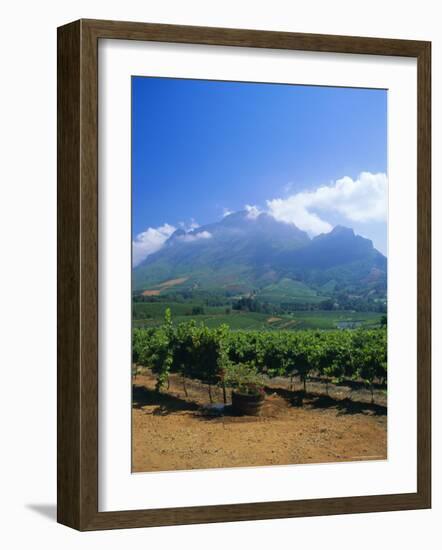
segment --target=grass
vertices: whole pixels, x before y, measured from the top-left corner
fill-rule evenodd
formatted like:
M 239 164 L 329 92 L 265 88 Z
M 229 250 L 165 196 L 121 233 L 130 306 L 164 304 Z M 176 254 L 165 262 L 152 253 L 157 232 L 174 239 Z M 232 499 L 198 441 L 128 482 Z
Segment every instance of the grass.
M 285 278 L 277 283 L 268 286 L 258 293 L 258 296 L 261 301 L 272 303 L 294 303 L 298 302 L 307 303 L 317 303 L 324 300 L 324 297 L 318 296 L 316 292 L 301 282 Z
M 297 312 L 290 316 L 298 321 L 297 329 L 333 329 L 337 328 L 338 323 L 344 321 L 360 321 L 362 326 L 368 328 L 374 326 L 378 326 L 381 318 L 383 314 L 374 312 L 331 311 L 323 311 L 307 312 Z
M 133 316 L 137 319 L 150 318 L 163 320 L 165 312 L 165 309 L 170 308 L 173 317 L 180 316 L 191 316 L 193 307 L 203 307 L 206 314 L 214 314 L 225 313 L 227 306 L 205 306 L 203 302 L 194 301 L 196 302 L 137 302 L 133 303 Z
M 291 330 L 314 329 L 331 330 L 337 328 L 339 322 L 359 322 L 360 326 L 368 328 L 379 325 L 382 314 L 374 312 L 328 311 L 302 311 L 281 315 L 271 315 L 263 313 L 259 313 L 231 310 L 230 313 L 226 313 L 227 306 L 205 306 L 201 303 L 193 302 L 189 303 L 171 302 L 144 302 L 133 304 L 134 322 L 134 327 L 152 327 L 160 325 L 163 321 L 165 309 L 170 307 L 174 324 L 193 320 L 203 322 L 210 328 L 214 328 L 224 323 L 230 326 L 231 330 Z M 204 314 L 192 315 L 192 309 L 197 306 L 203 306 Z

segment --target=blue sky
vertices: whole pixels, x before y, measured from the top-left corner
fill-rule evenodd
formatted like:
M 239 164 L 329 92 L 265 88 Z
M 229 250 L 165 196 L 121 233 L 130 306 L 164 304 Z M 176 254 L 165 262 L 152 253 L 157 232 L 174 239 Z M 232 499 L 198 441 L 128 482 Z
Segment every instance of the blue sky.
M 372 239 L 379 250 L 386 254 L 387 91 L 379 90 L 158 78 L 132 77 L 132 161 L 133 233 L 134 243 L 139 242 L 139 255 L 148 255 L 151 239 L 155 250 L 173 229 L 180 226 L 202 225 L 221 219 L 225 212 L 243 210 L 246 205 L 267 212 L 288 223 L 294 223 L 313 235 L 327 231 L 336 224 L 353 227 L 356 232 Z

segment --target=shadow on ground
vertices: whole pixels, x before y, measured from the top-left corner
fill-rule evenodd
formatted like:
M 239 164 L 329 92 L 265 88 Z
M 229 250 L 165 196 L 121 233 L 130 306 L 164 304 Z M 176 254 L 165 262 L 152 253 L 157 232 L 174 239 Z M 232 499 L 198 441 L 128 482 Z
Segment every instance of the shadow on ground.
M 30 510 L 52 521 L 56 521 L 57 513 L 57 508 L 55 504 L 43 504 L 37 503 L 39 504 L 26 504 L 25 507 Z
M 340 414 L 366 414 L 380 416 L 387 415 L 387 407 L 385 406 L 374 403 L 369 403 L 354 401 L 347 398 L 340 400 L 336 400 L 326 396 L 320 396 L 313 399 L 310 405 L 314 408 L 336 407 Z
M 337 387 L 348 387 L 354 390 L 363 390 L 367 388 L 366 384 L 362 381 L 358 380 L 349 380 L 348 379 L 341 381 L 333 381 L 333 385 Z M 384 383 L 378 382 L 373 382 L 373 388 L 377 390 L 386 390 L 387 386 L 385 382 Z M 324 384 L 324 379 L 316 376 L 309 377 L 309 381 Z
M 155 415 L 165 415 L 183 412 L 194 412 L 196 416 L 209 419 L 224 416 L 232 417 L 236 416 L 230 405 L 213 404 L 201 405 L 194 401 L 165 392 L 159 392 L 140 385 L 134 385 L 132 394 L 133 400 L 133 408 L 140 409 L 149 406 L 157 407 L 151 413 Z M 336 409 L 339 414 L 360 414 L 380 416 L 387 415 L 387 407 L 379 404 L 356 401 L 348 398 L 340 399 L 325 395 L 319 395 L 298 390 L 291 390 L 283 388 L 266 388 L 267 395 L 276 394 L 292 406 L 320 409 Z
M 140 409 L 146 406 L 155 406 L 158 408 L 153 411 L 153 414 L 167 415 L 167 414 L 185 411 L 197 411 L 200 407 L 196 402 L 189 400 L 182 399 L 170 394 L 156 391 L 142 386 L 134 385 L 132 393 L 132 402 L 133 408 Z
M 348 398 L 340 399 L 336 399 L 330 396 L 324 395 L 319 395 L 301 391 L 294 391 L 281 388 L 268 388 L 268 392 L 275 393 L 289 402 L 294 406 L 305 406 L 317 409 L 327 409 L 334 408 L 338 410 L 339 414 L 364 414 L 381 416 L 387 414 L 387 407 L 379 404 L 356 401 Z

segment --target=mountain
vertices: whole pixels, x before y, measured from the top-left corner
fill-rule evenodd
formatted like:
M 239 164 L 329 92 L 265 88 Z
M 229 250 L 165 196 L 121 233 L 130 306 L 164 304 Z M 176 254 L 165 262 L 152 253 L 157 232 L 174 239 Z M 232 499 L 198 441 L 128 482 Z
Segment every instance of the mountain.
M 267 301 L 279 300 L 314 301 L 323 300 L 342 290 L 358 294 L 366 294 L 373 291 L 381 295 L 386 291 L 387 259 L 373 247 L 372 241 L 355 234 L 353 229 L 337 226 L 329 233 L 319 235 L 312 239 L 293 224 L 278 221 L 266 213 L 255 215 L 245 210 L 225 216 L 221 221 L 200 227 L 189 232 L 179 229 L 172 234 L 161 250 L 149 256 L 133 270 L 133 287 L 135 291 L 151 289 L 152 295 L 185 290 L 217 292 L 235 294 L 254 293 L 257 297 Z
M 375 249 L 371 240 L 355 234 L 353 229 L 340 226 L 336 226 L 330 233 L 318 235 L 310 241 L 309 245 L 290 254 L 280 261 L 292 275 L 311 284 L 323 285 L 333 280 L 345 285 L 351 285 L 360 291 L 367 287 L 370 279 L 386 290 L 387 260 L 385 256 Z

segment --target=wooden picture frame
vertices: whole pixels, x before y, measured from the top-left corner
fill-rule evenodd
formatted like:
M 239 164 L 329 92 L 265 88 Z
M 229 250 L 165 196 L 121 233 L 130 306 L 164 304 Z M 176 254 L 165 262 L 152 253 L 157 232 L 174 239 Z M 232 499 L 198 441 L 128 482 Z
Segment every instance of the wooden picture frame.
M 80 20 L 58 28 L 58 461 L 58 522 L 79 530 L 92 530 L 293 517 L 430 508 L 431 504 L 431 398 L 430 375 L 431 316 L 430 243 L 431 123 L 431 46 L 429 42 L 386 39 L 199 27 L 93 20 Z M 417 493 L 412 493 L 223 505 L 107 512 L 98 512 L 98 160 L 98 43 L 99 39 L 117 39 L 339 53 L 413 57 L 417 59 L 418 75 L 418 197 L 418 246 L 417 415 Z

